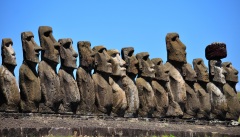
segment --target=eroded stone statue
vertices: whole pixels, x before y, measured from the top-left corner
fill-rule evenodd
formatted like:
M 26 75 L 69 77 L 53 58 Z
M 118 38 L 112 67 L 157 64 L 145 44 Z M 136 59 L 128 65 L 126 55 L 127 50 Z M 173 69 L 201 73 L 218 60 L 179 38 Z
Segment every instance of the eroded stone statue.
M 2 64 L 0 67 L 0 111 L 11 112 L 18 112 L 19 108 L 20 99 L 20 95 L 16 79 L 14 75 L 14 70 L 17 65 L 16 60 L 15 52 L 12 46 L 13 46 L 13 43 L 11 39 L 9 38 L 4 38 L 6 39 L 2 39 L 1 51 L 2 59 Z
M 60 81 L 60 89 L 63 94 L 64 94 L 63 103 L 61 107 L 60 113 L 76 113 L 76 110 L 80 101 L 80 95 L 78 87 L 73 75 L 73 71 L 77 68 L 76 61 L 78 56 L 77 52 L 73 49 L 72 44 L 72 39 L 68 38 L 66 39 L 59 39 L 58 42 L 60 45 L 60 50 L 61 66 L 59 70 L 58 74 Z
M 111 86 L 109 82 L 110 76 L 112 72 L 112 69 L 111 58 L 108 54 L 106 48 L 103 46 L 96 46 L 92 48 L 95 53 L 94 58 L 94 73 L 92 76 L 94 81 L 96 85 L 96 103 L 99 111 L 105 114 L 110 115 L 112 110 L 113 102 L 113 91 Z
M 55 39 L 52 34 L 52 28 L 47 26 L 40 26 L 38 30 L 40 42 L 40 44 L 42 48 L 41 57 L 42 61 L 39 63 L 38 67 L 38 71 L 40 80 L 40 84 L 42 97 L 42 102 L 39 107 L 39 112 L 46 113 L 54 113 L 58 112 L 59 106 L 62 102 L 63 98 L 63 94 L 60 89 L 60 81 L 56 71 L 56 66 L 58 65 L 59 61 L 59 52 L 60 46 L 58 42 Z
M 154 65 L 149 58 L 149 56 L 148 52 L 142 52 L 137 54 L 136 54 L 139 64 L 139 70 L 138 77 L 136 80 L 136 84 L 138 89 L 139 95 L 139 104 L 140 102 L 139 111 L 139 115 L 142 117 L 152 117 L 154 110 L 156 106 L 155 95 L 154 97 L 154 92 L 151 85 L 152 79 L 153 78 L 155 77 L 154 66 Z
M 78 107 L 77 113 L 84 115 L 90 115 L 94 113 L 95 113 L 96 109 L 95 101 L 96 97 L 96 90 L 94 80 L 93 80 L 91 72 L 94 66 L 94 53 L 91 48 L 91 43 L 88 41 L 79 41 L 77 44 L 79 54 L 80 62 L 80 67 L 77 69 L 76 78 L 80 94 L 80 103 Z
M 125 92 L 127 100 L 128 107 L 125 113 L 125 117 L 137 117 L 137 115 L 139 107 L 139 101 L 138 90 L 135 82 L 135 78 L 138 73 L 138 61 L 133 53 L 134 53 L 134 48 L 132 47 L 124 47 L 126 48 L 122 48 L 121 52 L 122 58 L 126 63 L 126 74 L 127 74 L 122 80 L 122 87 L 121 87 Z
M 227 109 L 226 119 L 233 120 L 238 120 L 238 119 L 240 115 L 240 103 L 237 96 L 236 85 L 238 82 L 238 72 L 233 66 L 231 62 L 226 62 L 222 63 L 222 65 L 223 68 L 226 72 L 226 85 L 225 83 L 223 87 L 224 95 L 225 95 L 228 108 Z
M 184 108 L 186 100 L 186 91 L 185 82 L 182 76 L 182 68 L 184 64 L 186 61 L 186 46 L 180 41 L 179 36 L 177 33 L 168 33 L 166 37 L 167 56 L 167 63 L 165 63 L 166 67 L 168 67 L 170 71 L 169 70 L 170 80 L 170 84 L 171 92 L 172 90 L 174 97 L 174 99 L 181 107 L 183 111 L 183 107 Z
M 223 86 L 226 82 L 225 77 L 225 71 L 221 66 L 221 60 L 210 60 L 209 63 L 209 67 L 210 71 L 213 76 L 212 79 L 210 76 L 210 81 L 207 85 L 207 89 L 210 94 L 211 108 L 211 118 L 221 119 L 221 120 L 225 119 L 227 110 L 227 104 L 225 96 L 223 90 Z
M 119 54 L 118 50 L 107 50 L 108 55 L 111 57 L 112 71 L 112 73 L 110 77 L 109 82 L 112 88 L 113 92 L 113 103 L 112 112 L 114 115 L 121 116 L 123 117 L 125 113 L 127 106 L 127 101 L 125 91 L 121 88 L 123 83 L 122 82 L 123 77 L 127 76 L 126 75 L 125 61 L 120 57 L 120 52 Z
M 200 106 L 200 104 L 197 91 L 194 88 L 194 84 L 196 83 L 197 77 L 196 73 L 193 69 L 190 63 L 185 63 L 182 69 L 183 73 L 183 77 L 185 81 L 186 90 L 187 98 L 184 109 L 184 113 L 183 118 L 193 118 L 197 117 L 197 114 L 199 110 Z
M 39 104 L 41 100 L 40 80 L 37 73 L 36 68 L 36 66 L 39 62 L 39 52 L 40 52 L 42 48 L 38 46 L 34 40 L 34 36 L 32 32 L 22 32 L 21 35 L 22 44 L 23 52 L 23 63 L 20 68 L 19 73 L 19 84 L 21 99 L 20 107 L 22 112 L 38 112 Z
M 210 114 L 211 110 L 210 94 L 207 90 L 207 84 L 209 81 L 209 77 L 208 70 L 204 63 L 204 62 L 201 58 L 197 58 L 193 60 L 193 66 L 197 76 L 197 83 L 194 83 L 194 88 L 198 95 L 199 103 L 200 101 L 200 107 L 197 116 L 197 118 L 202 119 L 209 119 Z
M 169 72 L 168 68 L 165 67 L 161 58 L 155 58 L 151 59 L 152 63 L 154 64 L 155 76 L 152 80 L 152 86 L 154 93 L 156 101 L 156 106 L 154 114 L 154 117 L 165 117 L 166 115 L 169 104 L 168 94 L 172 94 L 173 93 L 169 93 L 169 76 Z

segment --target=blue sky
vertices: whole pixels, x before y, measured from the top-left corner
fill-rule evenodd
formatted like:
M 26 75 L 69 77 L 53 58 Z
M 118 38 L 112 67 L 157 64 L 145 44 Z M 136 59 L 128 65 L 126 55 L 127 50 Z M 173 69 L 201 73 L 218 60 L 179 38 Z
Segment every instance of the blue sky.
M 240 1 L 236 0 L 206 0 L 196 1 L 188 0 L 182 1 L 174 0 L 170 1 L 164 0 L 160 1 L 154 0 L 145 1 L 129 0 L 114 1 L 106 0 L 97 1 L 97 0 L 80 1 L 47 0 L 35 1 L 25 0 L 21 1 L 7 0 L 1 0 L 0 16 L 1 20 L 0 25 L 0 38 L 11 38 L 13 41 L 18 65 L 14 71 L 18 80 L 18 72 L 23 59 L 22 55 L 21 32 L 28 31 L 32 31 L 35 36 L 35 40 L 39 45 L 38 30 L 38 26 L 51 26 L 53 29 L 53 34 L 56 39 L 65 38 L 72 38 L 74 49 L 77 50 L 77 42 L 84 40 L 92 42 L 92 47 L 98 45 L 103 45 L 108 49 L 117 49 L 120 51 L 122 47 L 133 46 L 135 49 L 135 54 L 139 52 L 149 52 L 151 58 L 161 57 L 165 62 L 167 58 L 165 39 L 166 34 L 170 32 L 175 32 L 179 33 L 181 41 L 187 46 L 187 61 L 192 64 L 193 58 L 203 58 L 207 66 L 207 61 L 205 58 L 205 47 L 212 42 L 226 42 L 228 55 L 223 61 L 231 61 L 236 69 L 240 71 L 240 44 L 239 40 L 240 28 Z M 240 90 L 240 85 L 238 84 L 236 89 Z

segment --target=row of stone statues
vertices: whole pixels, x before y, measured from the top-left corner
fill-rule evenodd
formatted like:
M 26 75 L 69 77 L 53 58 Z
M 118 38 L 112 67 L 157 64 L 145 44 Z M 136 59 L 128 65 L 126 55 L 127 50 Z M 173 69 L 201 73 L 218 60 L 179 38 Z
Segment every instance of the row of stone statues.
M 52 34 L 52 28 L 47 26 L 40 26 L 38 30 L 40 42 L 40 47 L 34 42 L 34 36 L 32 32 L 25 32 L 21 33 L 22 46 L 23 52 L 23 63 L 20 68 L 19 75 L 19 89 L 14 74 L 14 69 L 17 64 L 12 40 L 10 39 L 2 39 L 1 54 L 2 52 L 2 66 L 0 66 L 0 111 L 5 112 L 22 112 L 27 113 L 31 112 L 48 113 L 76 114 L 87 115 L 108 115 L 124 117 L 176 117 L 206 119 L 232 119 L 237 120 L 240 114 L 240 106 L 235 87 L 238 81 L 238 71 L 234 68 L 230 62 L 221 63 L 221 59 L 227 57 L 226 46 L 224 43 L 213 43 L 207 46 L 205 51 L 206 57 L 209 61 L 209 72 L 202 59 L 198 58 L 193 60 L 193 69 L 190 63 L 186 63 L 186 46 L 181 42 L 177 33 L 168 33 L 166 37 L 167 57 L 168 61 L 164 64 L 162 58 L 154 58 L 150 60 L 148 52 L 142 52 L 134 55 L 134 48 L 130 47 L 122 48 L 120 57 L 120 52 L 116 50 L 108 50 L 103 46 L 96 46 L 91 49 L 91 43 L 87 41 L 80 41 L 77 43 L 78 53 L 74 51 L 72 44 L 72 40 L 69 38 L 56 41 Z M 79 67 L 75 64 L 79 53 L 80 58 Z M 57 74 L 56 68 L 59 63 L 59 57 L 61 62 L 60 68 Z M 74 69 L 77 69 L 76 81 L 73 74 Z M 39 52 L 41 52 L 41 60 L 39 63 Z M 35 69 L 38 63 L 38 70 Z

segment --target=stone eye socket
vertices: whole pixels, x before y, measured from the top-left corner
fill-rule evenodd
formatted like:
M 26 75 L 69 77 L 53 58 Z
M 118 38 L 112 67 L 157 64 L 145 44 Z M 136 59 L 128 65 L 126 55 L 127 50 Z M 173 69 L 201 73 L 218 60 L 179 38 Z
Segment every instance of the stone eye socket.
M 115 53 L 110 56 L 112 57 L 116 57 L 117 54 Z
M 51 32 L 49 31 L 47 32 L 45 32 L 44 35 L 45 37 L 49 37 L 49 36 Z
M 148 58 L 148 56 L 144 56 L 143 59 L 144 60 L 146 61 Z
M 201 61 L 198 61 L 197 64 L 200 65 L 201 65 Z
M 176 36 L 172 38 L 172 41 L 177 41 L 175 40 L 179 37 L 177 36 Z
M 31 41 L 32 37 L 30 36 L 26 38 L 27 41 Z

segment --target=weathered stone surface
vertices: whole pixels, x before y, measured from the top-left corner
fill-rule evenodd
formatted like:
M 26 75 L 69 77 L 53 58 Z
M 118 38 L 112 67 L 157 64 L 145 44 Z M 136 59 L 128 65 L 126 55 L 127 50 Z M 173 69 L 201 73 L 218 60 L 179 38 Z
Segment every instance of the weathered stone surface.
M 186 61 L 186 46 L 181 42 L 179 38 L 179 34 L 175 33 L 168 33 L 166 36 L 166 41 L 167 57 L 167 61 L 166 66 L 169 67 L 170 71 L 169 70 L 170 80 L 170 87 L 173 92 L 174 98 L 175 101 L 180 105 L 182 110 L 183 110 L 186 100 L 186 91 L 185 82 L 182 77 L 182 68 L 184 64 Z
M 96 46 L 92 48 L 95 53 L 94 58 L 95 62 L 94 63 L 94 73 L 92 76 L 94 81 L 96 85 L 96 103 L 99 111 L 105 114 L 111 115 L 110 114 L 112 109 L 113 103 L 113 91 L 111 86 L 109 82 L 110 76 L 112 72 L 112 69 L 111 58 L 107 53 L 107 51 L 105 47 L 103 46 Z
M 223 86 L 226 82 L 224 74 L 226 73 L 221 66 L 221 60 L 210 60 L 209 63 L 209 69 L 211 70 L 211 74 L 214 74 L 212 79 L 210 76 L 210 81 L 207 85 L 207 89 L 210 94 L 211 108 L 211 118 L 225 119 L 227 110 L 227 104 L 225 96 L 223 92 Z
M 118 50 L 109 50 L 107 51 L 108 55 L 112 58 L 110 59 L 112 66 L 112 73 L 110 77 L 109 82 L 112 87 L 113 91 L 113 103 L 112 112 L 117 115 L 123 117 L 125 113 L 127 106 L 127 101 L 125 91 L 121 88 L 123 84 L 122 81 L 124 76 L 125 78 L 126 74 L 126 70 L 125 66 L 126 62 L 120 57 L 120 52 L 119 54 Z
M 122 48 L 121 52 L 122 58 L 126 63 L 126 71 L 127 75 L 122 79 L 122 87 L 121 87 L 125 92 L 127 100 L 128 106 L 127 111 L 126 109 L 125 117 L 136 117 L 138 112 L 139 106 L 139 101 L 138 90 L 135 82 L 135 78 L 138 73 L 138 61 L 133 53 L 134 53 L 134 48 L 132 47 L 124 47 L 126 48 Z
M 19 73 L 19 84 L 21 99 L 21 103 L 20 107 L 22 112 L 38 112 L 39 104 L 41 100 L 40 81 L 36 70 L 36 66 L 39 62 L 39 52 L 40 52 L 42 48 L 38 46 L 34 40 L 34 36 L 32 32 L 23 32 L 22 31 L 21 36 L 23 51 L 23 56 L 24 60 L 23 63 L 20 68 Z
M 168 62 L 171 61 L 182 62 L 186 62 L 186 46 L 181 42 L 179 38 L 179 34 L 177 33 L 168 33 L 166 36 L 166 40 L 167 52 L 167 56 Z
M 166 115 L 169 104 L 168 94 L 172 94 L 173 93 L 169 93 L 169 86 L 167 86 L 169 83 L 169 69 L 165 67 L 161 58 L 155 58 L 151 59 L 152 63 L 153 61 L 155 73 L 155 78 L 153 78 L 152 82 L 152 86 L 154 93 L 156 101 L 156 106 L 154 114 L 154 117 L 165 117 Z
M 205 48 L 205 55 L 206 59 L 211 60 L 217 60 L 222 59 L 226 57 L 227 57 L 226 43 L 225 45 L 225 43 L 221 43 L 215 42 L 209 45 Z
M 226 98 L 227 106 L 228 107 L 227 110 L 226 119 L 238 120 L 238 119 L 240 115 L 240 104 L 239 100 L 237 96 L 236 85 L 238 82 L 238 72 L 233 66 L 231 62 L 226 62 L 222 63 L 223 68 L 226 72 L 226 84 L 224 84 L 223 88 L 224 94 Z
M 0 111 L 13 112 L 17 112 L 19 108 L 20 99 L 20 95 L 16 79 L 14 76 L 14 70 L 16 66 L 17 65 L 16 60 L 15 52 L 12 46 L 13 46 L 13 43 L 11 39 L 7 38 L 3 39 L 2 40 L 1 50 L 2 60 L 2 66 L 0 66 Z
M 186 63 L 183 67 L 183 77 L 185 81 L 186 90 L 187 96 L 187 100 L 185 104 L 184 110 L 184 114 L 183 118 L 192 118 L 196 117 L 200 107 L 200 104 L 197 91 L 195 91 L 194 86 L 197 80 L 197 76 L 195 71 L 193 69 L 191 65 L 192 64 Z
M 39 63 L 38 67 L 38 71 L 40 80 L 40 84 L 42 97 L 42 102 L 39 107 L 39 112 L 46 113 L 54 113 L 58 112 L 59 106 L 61 103 L 63 99 L 63 94 L 60 89 L 60 81 L 56 71 L 56 66 L 58 65 L 59 61 L 59 50 L 60 46 L 55 39 L 52 34 L 52 28 L 47 26 L 40 26 L 38 30 L 40 42 L 40 44 L 42 48 L 41 57 L 42 61 Z
M 78 87 L 73 75 L 73 71 L 77 68 L 76 62 L 78 55 L 72 46 L 72 39 L 68 38 L 66 39 L 59 39 L 58 41 L 60 45 L 60 50 L 61 66 L 59 70 L 58 74 L 60 81 L 60 89 L 64 96 L 63 100 L 63 104 L 62 104 L 60 113 L 76 113 L 76 110 L 80 101 L 80 95 Z
M 197 75 L 197 83 L 194 83 L 194 90 L 197 92 L 199 101 L 201 105 L 200 106 L 199 111 L 197 115 L 197 118 L 202 119 L 209 119 L 211 108 L 210 95 L 211 94 L 207 91 L 206 86 L 209 81 L 209 76 L 207 68 L 204 63 L 204 61 L 200 58 L 198 58 L 193 60 L 193 66 L 195 71 Z
M 78 107 L 77 112 L 78 114 L 87 115 L 93 114 L 96 110 L 95 100 L 96 98 L 96 89 L 95 85 L 91 72 L 94 66 L 94 53 L 91 48 L 91 43 L 87 41 L 79 41 L 77 45 L 79 54 L 80 62 L 80 66 L 77 70 L 76 77 L 76 79 L 78 86 L 80 94 L 80 103 Z
M 152 79 L 153 78 L 155 77 L 154 66 L 154 65 L 149 58 L 149 54 L 146 52 L 142 52 L 137 54 L 136 54 L 139 64 L 139 70 L 138 77 L 136 80 L 136 84 L 138 89 L 139 95 L 139 100 L 140 104 L 139 109 L 139 115 L 142 117 L 152 117 L 154 110 L 156 106 L 155 98 L 154 96 L 154 92 L 151 85 Z

